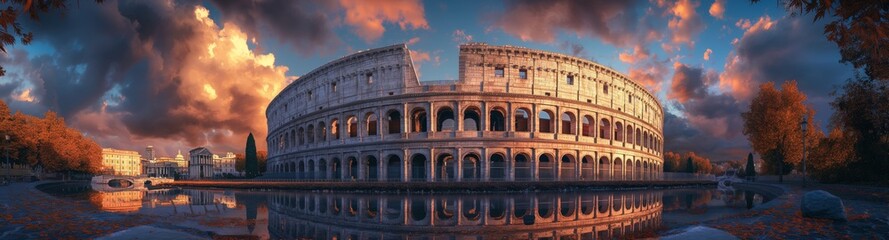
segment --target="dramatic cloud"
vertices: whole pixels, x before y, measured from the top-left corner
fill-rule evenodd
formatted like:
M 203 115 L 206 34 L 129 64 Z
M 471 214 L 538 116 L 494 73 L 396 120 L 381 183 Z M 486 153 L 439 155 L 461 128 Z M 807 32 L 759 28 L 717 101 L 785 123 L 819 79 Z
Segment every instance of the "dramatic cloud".
M 10 71 L 25 75 L 23 84 L 35 86 L 29 93 L 40 106 L 60 112 L 73 125 L 105 146 L 132 148 L 152 143 L 164 154 L 175 154 L 174 150 L 208 145 L 215 151 L 242 151 L 248 132 L 256 133 L 260 150 L 265 147 L 265 106 L 288 82 L 287 67 L 276 66 L 274 55 L 257 53 L 248 46 L 248 35 L 236 24 L 217 25 L 209 16 L 209 11 L 201 6 L 185 3 L 157 1 L 111 1 L 100 5 L 86 4 L 65 15 L 42 18 L 35 34 L 56 50 L 54 54 L 31 56 L 23 63 L 8 66 Z
M 743 127 L 740 113 L 745 107 L 746 103 L 738 101 L 730 95 L 719 93 L 713 93 L 709 90 L 719 81 L 716 73 L 695 67 L 691 67 L 677 62 L 674 66 L 674 75 L 672 79 L 668 97 L 672 102 L 673 107 L 677 109 L 683 114 L 684 118 L 676 116 L 671 113 L 667 114 L 666 125 L 676 129 L 665 130 L 665 140 L 675 141 L 671 143 L 665 141 L 667 150 L 676 151 L 694 151 L 716 160 L 724 160 L 736 158 L 740 155 L 722 155 L 728 153 L 743 152 L 746 148 L 746 140 L 741 133 Z M 725 146 L 735 146 L 736 148 L 717 147 L 707 145 L 715 143 Z M 732 143 L 727 141 L 736 141 L 739 143 Z
M 425 16 L 423 4 L 418 0 L 408 0 L 392 1 L 368 4 L 367 2 L 356 0 L 340 0 L 339 3 L 345 10 L 345 15 L 344 22 L 348 25 L 353 27 L 353 31 L 367 42 L 371 42 L 380 38 L 385 30 L 383 23 L 388 22 L 398 24 L 402 30 L 415 29 L 429 29 Z
M 710 59 L 710 55 L 712 54 L 712 50 L 708 48 L 708 49 L 705 50 L 703 57 L 703 59 L 709 61 Z
M 583 46 L 577 43 L 566 41 L 564 41 L 559 44 L 559 48 L 563 51 L 564 51 L 571 56 L 583 58 L 588 58 L 587 52 Z
M 801 89 L 811 96 L 825 97 L 832 91 L 833 85 L 845 81 L 852 71 L 850 67 L 839 63 L 840 56 L 834 44 L 826 40 L 823 34 L 823 23 L 819 22 L 815 23 L 802 18 L 786 18 L 774 21 L 766 15 L 753 24 L 739 21 L 738 25 L 747 30 L 735 45 L 735 50 L 730 53 L 726 60 L 724 71 L 720 76 L 720 88 L 739 99 L 748 99 L 755 93 L 758 85 L 767 81 L 783 82 L 789 80 L 798 80 Z
M 647 38 L 659 38 L 659 33 L 655 32 L 652 27 L 640 20 L 635 8 L 643 1 L 611 1 L 607 0 L 589 1 L 556 0 L 550 1 L 518 0 L 506 2 L 506 11 L 500 14 L 495 21 L 494 25 L 501 28 L 506 32 L 519 38 L 524 41 L 553 42 L 560 31 L 573 33 L 579 36 L 597 38 L 606 43 L 618 46 L 625 46 L 644 41 Z
M 718 19 L 722 19 L 724 18 L 725 8 L 725 0 L 715 0 L 713 4 L 710 6 L 709 11 L 710 15 Z
M 325 1 L 293 0 L 239 0 L 235 1 L 219 0 L 211 0 L 222 13 L 225 21 L 237 23 L 249 36 L 259 37 L 264 35 L 259 32 L 269 33 L 280 41 L 288 44 L 299 52 L 306 54 L 327 51 L 341 43 L 335 36 L 328 16 L 340 6 L 334 3 Z
M 675 44 L 686 44 L 689 46 L 694 46 L 694 40 L 697 36 L 704 28 L 703 22 L 695 10 L 695 8 L 701 3 L 688 0 L 681 0 L 670 5 L 670 12 L 674 17 L 669 20 L 668 25 L 671 35 L 671 41 Z

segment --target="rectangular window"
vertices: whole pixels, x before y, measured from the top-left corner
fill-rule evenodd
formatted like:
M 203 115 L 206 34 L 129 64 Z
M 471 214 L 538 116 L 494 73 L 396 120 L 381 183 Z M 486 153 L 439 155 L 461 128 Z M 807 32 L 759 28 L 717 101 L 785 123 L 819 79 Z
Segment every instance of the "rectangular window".
M 527 79 L 527 70 L 525 69 L 520 69 L 519 72 L 519 78 L 522 79 Z
M 504 72 L 504 68 L 500 67 L 496 67 L 494 73 L 495 77 L 504 77 L 505 73 Z
M 337 86 L 336 82 L 335 82 L 331 84 L 332 92 L 336 92 L 337 90 Z
M 368 84 L 372 84 L 373 82 L 373 75 L 372 73 L 368 73 L 367 75 L 366 73 L 366 80 Z
M 567 78 L 567 84 L 570 85 L 574 85 L 574 76 L 572 75 L 568 75 Z
M 608 94 L 608 85 L 606 84 L 607 85 L 603 85 L 603 90 L 604 94 Z

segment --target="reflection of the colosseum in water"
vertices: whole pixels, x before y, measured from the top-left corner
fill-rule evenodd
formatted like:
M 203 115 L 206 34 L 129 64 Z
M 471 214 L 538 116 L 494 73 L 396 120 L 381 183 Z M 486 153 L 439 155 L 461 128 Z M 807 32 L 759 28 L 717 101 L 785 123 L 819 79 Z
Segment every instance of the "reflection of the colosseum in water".
M 313 239 L 399 239 L 408 234 L 412 236 L 465 236 L 495 236 L 510 239 L 544 238 L 557 239 L 595 239 L 618 238 L 632 233 L 656 229 L 659 225 L 662 211 L 662 192 L 582 193 L 537 193 L 505 195 L 427 195 L 405 196 L 372 195 L 300 194 L 286 193 L 270 195 L 269 231 L 271 238 L 294 239 L 304 238 Z M 527 216 L 533 216 L 533 224 L 526 224 Z

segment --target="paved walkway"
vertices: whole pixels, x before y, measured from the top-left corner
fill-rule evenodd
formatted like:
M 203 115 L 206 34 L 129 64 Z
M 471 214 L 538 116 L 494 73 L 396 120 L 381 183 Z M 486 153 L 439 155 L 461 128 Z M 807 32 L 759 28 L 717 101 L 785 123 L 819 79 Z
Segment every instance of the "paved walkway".
M 786 193 L 778 198 L 742 214 L 731 216 L 727 216 L 718 220 L 705 222 L 701 224 L 727 231 L 742 239 L 889 239 L 889 188 L 882 188 L 842 185 L 811 184 L 804 189 L 799 183 L 783 184 L 772 182 L 766 184 L 773 184 L 785 189 Z M 806 192 L 815 190 L 825 190 L 843 199 L 849 222 L 835 222 L 831 220 L 806 218 L 802 217 L 800 210 L 801 197 Z

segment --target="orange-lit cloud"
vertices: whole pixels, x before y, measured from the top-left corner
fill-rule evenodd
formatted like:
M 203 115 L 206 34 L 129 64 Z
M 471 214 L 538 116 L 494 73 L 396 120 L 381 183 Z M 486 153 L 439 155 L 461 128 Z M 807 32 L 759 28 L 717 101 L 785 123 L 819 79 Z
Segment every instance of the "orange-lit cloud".
M 703 22 L 695 10 L 696 7 L 701 3 L 690 0 L 680 0 L 680 1 L 673 3 L 669 11 L 674 17 L 668 21 L 668 27 L 671 33 L 671 42 L 678 44 L 686 44 L 690 46 L 694 46 L 694 40 L 699 33 L 703 30 L 704 26 Z
M 712 50 L 708 48 L 708 49 L 705 50 L 703 57 L 703 59 L 709 61 L 710 59 L 710 55 L 712 54 Z
M 725 8 L 725 0 L 717 0 L 710 6 L 709 11 L 710 15 L 718 19 L 722 19 L 724 18 Z
M 28 88 L 23 90 L 17 94 L 13 95 L 12 98 L 17 101 L 26 102 L 33 102 L 35 101 L 35 97 L 31 94 L 32 89 Z
M 371 42 L 380 38 L 386 29 L 383 24 L 388 22 L 397 24 L 402 30 L 417 29 L 428 29 L 429 26 L 425 17 L 423 4 L 418 0 L 404 0 L 375 3 L 368 4 L 367 2 L 358 0 L 340 0 L 339 4 L 344 8 L 345 12 L 344 23 L 352 27 L 356 34 L 367 42 Z
M 650 55 L 648 51 L 641 46 L 636 46 L 634 47 L 632 52 L 623 52 L 619 53 L 619 60 L 622 62 L 626 63 L 633 64 L 646 59 L 650 58 Z
M 597 38 L 606 43 L 618 46 L 626 46 L 641 42 L 650 35 L 651 27 L 642 23 L 635 9 L 640 1 L 577 1 L 563 0 L 541 1 L 526 0 L 524 1 L 510 1 L 505 4 L 505 11 L 499 14 L 495 18 L 494 26 L 500 28 L 505 32 L 524 41 L 531 41 L 553 43 L 559 32 L 563 31 L 581 36 L 587 36 Z

